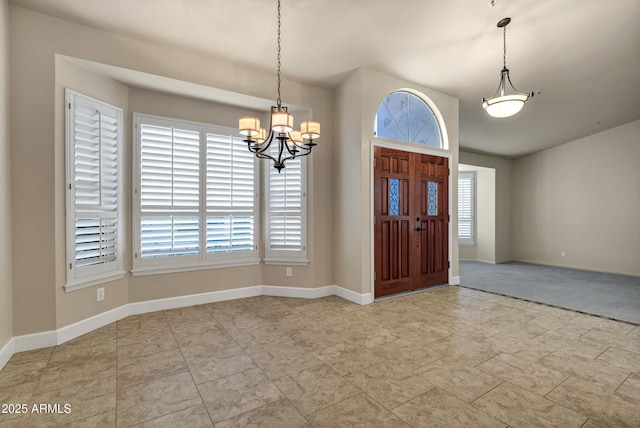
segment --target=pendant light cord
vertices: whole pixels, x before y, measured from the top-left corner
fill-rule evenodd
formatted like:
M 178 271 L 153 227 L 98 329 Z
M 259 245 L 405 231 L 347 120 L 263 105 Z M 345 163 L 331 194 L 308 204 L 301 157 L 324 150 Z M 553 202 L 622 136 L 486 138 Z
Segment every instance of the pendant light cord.
M 503 28 L 503 68 L 507 69 L 506 68 L 506 24 Z
M 278 0 L 277 15 L 277 93 L 278 95 L 277 100 L 277 104 L 278 110 L 280 110 L 281 104 L 281 5 L 280 0 Z

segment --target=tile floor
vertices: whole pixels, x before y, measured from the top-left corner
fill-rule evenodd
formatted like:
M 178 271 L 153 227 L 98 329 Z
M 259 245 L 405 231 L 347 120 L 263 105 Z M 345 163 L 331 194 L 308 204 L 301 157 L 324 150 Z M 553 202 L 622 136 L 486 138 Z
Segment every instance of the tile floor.
M 15 354 L 0 373 L 0 404 L 60 404 L 62 413 L 0 414 L 0 427 L 64 426 L 69 427 L 385 427 L 640 427 L 640 327 L 565 310 L 458 287 L 449 287 L 361 306 L 334 297 L 310 300 L 263 296 L 132 316 L 57 347 Z M 70 404 L 70 413 L 64 413 L 64 404 Z

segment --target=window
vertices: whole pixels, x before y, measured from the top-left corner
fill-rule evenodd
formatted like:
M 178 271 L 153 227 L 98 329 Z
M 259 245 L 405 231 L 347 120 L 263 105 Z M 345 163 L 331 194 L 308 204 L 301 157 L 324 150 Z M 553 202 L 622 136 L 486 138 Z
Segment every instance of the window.
M 376 115 L 374 127 L 374 135 L 380 137 L 437 148 L 442 148 L 442 142 L 440 128 L 432 110 L 424 101 L 412 93 L 404 91 L 397 91 L 388 95 L 380 105 Z
M 134 114 L 136 137 L 134 160 L 134 269 L 136 273 L 198 269 L 213 266 L 229 266 L 255 263 L 259 261 L 255 233 L 257 225 L 256 159 L 235 129 L 138 114 Z
M 458 181 L 458 236 L 460 245 L 475 245 L 475 172 L 459 172 Z
M 268 196 L 266 203 L 266 223 L 268 227 L 266 235 L 266 246 L 265 263 L 275 263 L 307 264 L 306 251 L 306 210 L 305 175 L 306 157 L 287 160 L 286 166 L 280 173 L 273 167 L 267 168 L 266 177 L 267 187 L 265 191 Z M 271 150 L 277 153 L 278 148 L 276 144 L 272 144 Z
M 121 183 L 122 109 L 67 89 L 65 93 L 66 107 L 66 148 L 67 230 L 66 234 L 67 250 L 67 278 L 65 290 L 70 291 L 122 277 L 121 210 Z

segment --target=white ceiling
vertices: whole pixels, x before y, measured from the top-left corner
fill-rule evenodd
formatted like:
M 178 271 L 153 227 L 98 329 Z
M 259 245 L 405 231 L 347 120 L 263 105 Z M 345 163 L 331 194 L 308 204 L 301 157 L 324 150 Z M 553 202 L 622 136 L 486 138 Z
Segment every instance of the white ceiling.
M 355 68 L 366 66 L 460 98 L 460 145 L 469 150 L 510 157 L 517 157 L 617 126 L 640 118 L 640 0 L 495 0 L 495 7 L 486 0 L 282 0 L 282 72 L 285 77 L 333 89 Z M 230 60 L 251 67 L 268 71 L 275 70 L 276 0 L 11 0 L 12 4 L 36 10 L 68 20 L 131 37 Z M 536 93 L 521 113 L 511 118 L 497 119 L 488 117 L 481 107 L 482 96 L 491 96 L 497 87 L 502 63 L 502 30 L 495 27 L 498 20 L 508 16 L 513 19 L 507 30 L 507 63 L 515 88 Z

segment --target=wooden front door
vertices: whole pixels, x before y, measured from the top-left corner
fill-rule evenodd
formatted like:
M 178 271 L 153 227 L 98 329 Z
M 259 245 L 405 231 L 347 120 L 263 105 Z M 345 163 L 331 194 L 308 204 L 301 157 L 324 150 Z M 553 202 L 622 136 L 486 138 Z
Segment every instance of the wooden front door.
M 447 283 L 449 262 L 448 257 L 448 159 L 440 157 L 378 147 L 375 147 L 374 198 L 375 297 L 379 297 Z

